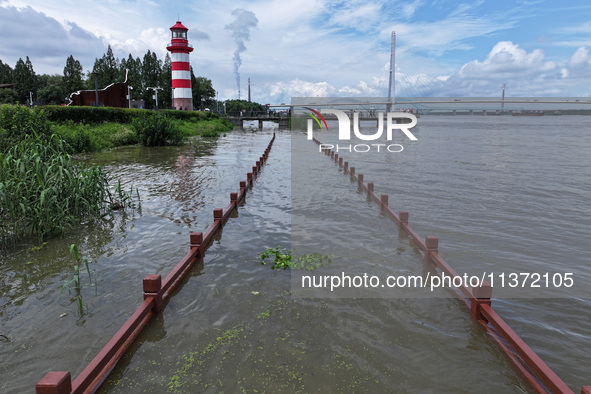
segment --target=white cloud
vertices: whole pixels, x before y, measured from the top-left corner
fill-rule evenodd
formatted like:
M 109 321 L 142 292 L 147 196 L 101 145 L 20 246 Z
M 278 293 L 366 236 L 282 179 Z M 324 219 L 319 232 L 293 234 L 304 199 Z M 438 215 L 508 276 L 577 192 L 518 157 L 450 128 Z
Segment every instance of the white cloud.
M 591 56 L 588 48 L 584 47 L 579 47 L 571 57 L 567 65 L 567 73 L 566 77 L 591 77 Z
M 353 2 L 335 12 L 330 21 L 331 24 L 354 29 L 360 31 L 369 31 L 374 29 L 378 20 L 382 17 L 381 6 L 375 3 L 360 4 L 356 4 Z
M 501 83 L 508 83 L 510 95 L 533 95 L 551 92 L 558 95 L 590 95 L 591 87 L 583 78 L 589 78 L 591 71 L 589 28 L 589 21 L 565 22 L 556 19 L 552 30 L 548 25 L 539 31 L 549 39 L 531 48 L 532 42 L 516 41 L 524 29 L 537 28 L 533 23 L 545 7 L 537 7 L 535 15 L 522 12 L 525 7 L 523 2 L 492 7 L 482 0 L 460 3 L 450 1 L 402 0 L 301 0 L 294 2 L 267 0 L 254 2 L 221 0 L 204 5 L 184 0 L 179 0 L 177 8 L 167 7 L 161 2 L 133 0 L 107 0 L 98 3 L 85 0 L 0 0 L 0 60 L 13 66 L 20 57 L 30 56 L 37 73 L 60 73 L 70 52 L 88 70 L 110 43 L 119 59 L 130 54 L 141 58 L 148 49 L 163 59 L 170 36 L 169 28 L 180 13 L 180 18 L 189 29 L 189 39 L 196 49 L 191 55 L 191 62 L 196 74 L 210 78 L 222 99 L 237 97 L 237 91 L 232 73 L 232 56 L 235 46 L 231 34 L 223 27 L 232 21 L 231 10 L 239 6 L 254 12 L 259 22 L 242 56 L 241 89 L 244 98 L 248 76 L 253 80 L 253 97 L 262 102 L 289 101 L 290 95 L 323 96 L 345 95 L 378 96 L 387 94 L 388 68 L 390 33 L 395 29 L 397 36 L 396 62 L 396 90 L 399 95 L 466 96 L 487 96 L 499 94 Z M 24 25 L 36 28 L 23 31 Z
M 408 19 L 412 17 L 420 7 L 420 6 L 424 5 L 423 1 L 419 0 L 417 0 L 413 2 L 405 2 L 402 6 L 402 16 L 406 19 Z
M 298 79 L 295 79 L 288 82 L 278 82 L 268 85 L 270 98 L 284 102 L 289 102 L 289 97 L 327 97 L 334 96 L 337 90 L 327 82 L 311 82 Z
M 545 60 L 544 52 L 540 49 L 536 49 L 529 53 L 514 43 L 509 41 L 503 41 L 496 44 L 492 49 L 485 60 L 481 62 L 477 60 L 470 62 L 462 67 L 458 74 L 464 78 L 481 78 L 486 75 L 490 78 L 504 78 L 508 76 L 520 76 L 533 75 L 552 71 L 556 69 L 556 64 Z
M 140 32 L 139 37 L 128 38 L 123 41 L 119 40 L 111 34 L 107 33 L 104 38 L 112 47 L 114 51 L 122 56 L 125 54 L 129 53 L 135 56 L 141 56 L 149 50 L 154 51 L 161 59 L 165 56 L 167 51 L 165 46 L 170 39 L 170 32 L 168 29 L 160 28 L 150 28 Z

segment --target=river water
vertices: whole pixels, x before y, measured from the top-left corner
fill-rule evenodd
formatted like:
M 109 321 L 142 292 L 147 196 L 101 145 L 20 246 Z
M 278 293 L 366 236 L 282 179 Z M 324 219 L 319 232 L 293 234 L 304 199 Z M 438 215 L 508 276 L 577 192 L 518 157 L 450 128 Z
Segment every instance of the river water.
M 403 293 L 356 294 L 355 299 L 334 294 L 316 298 L 294 297 L 290 271 L 274 270 L 257 262 L 257 255 L 267 248 L 282 246 L 299 255 L 316 252 L 333 255 L 332 268 L 381 276 L 400 273 L 422 275 L 430 270 L 415 247 L 355 184 L 300 131 L 279 131 L 269 159 L 246 199 L 160 315 L 153 319 L 101 388 L 105 392 L 392 392 L 528 392 L 532 390 L 477 322 L 472 321 L 465 306 L 444 289 L 417 296 Z M 591 118 L 580 116 L 532 117 L 422 116 L 416 131 L 418 142 L 394 137 L 405 149 L 399 153 L 341 153 L 374 184 L 377 193 L 389 193 L 392 209 L 409 211 L 411 226 L 421 235 L 439 236 L 439 253 L 459 272 L 480 275 L 484 272 L 572 272 L 576 287 L 543 289 L 516 294 L 494 288 L 493 307 L 575 392 L 590 383 L 588 373 L 591 363 L 591 303 L 585 290 L 591 280 L 589 181 L 591 177 Z M 75 234 L 50 240 L 47 244 L 21 244 L 2 251 L 0 259 L 0 332 L 11 340 L 0 339 L 0 393 L 29 392 L 48 370 L 68 370 L 75 377 L 142 302 L 142 277 L 156 272 L 165 276 L 188 250 L 189 231 L 203 231 L 213 222 L 212 209 L 223 208 L 271 139 L 273 129 L 256 132 L 236 130 L 214 142 L 196 141 L 182 147 L 151 148 L 129 147 L 92 155 L 84 159 L 104 166 L 128 188 L 131 184 L 140 191 L 141 205 L 96 222 L 83 224 Z M 90 261 L 91 280 L 82 272 L 82 297 L 89 310 L 80 317 L 67 290 L 58 298 L 62 284 L 73 276 L 73 264 L 67 249 L 74 242 Z M 325 143 L 337 143 L 329 132 L 315 135 Z

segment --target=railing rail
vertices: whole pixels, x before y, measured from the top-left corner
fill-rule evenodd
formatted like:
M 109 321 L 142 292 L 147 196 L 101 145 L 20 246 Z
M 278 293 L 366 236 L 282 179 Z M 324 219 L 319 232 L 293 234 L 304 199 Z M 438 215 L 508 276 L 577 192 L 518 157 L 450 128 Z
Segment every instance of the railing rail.
M 253 183 L 267 159 L 275 138 L 275 132 L 263 154 L 252 168 L 252 172 L 247 173 L 247 180 L 240 182 L 240 192 L 230 194 L 230 204 L 224 209 L 213 209 L 214 221 L 204 233 L 194 232 L 190 234 L 190 250 L 166 277 L 163 282 L 160 275 L 147 275 L 143 280 L 144 301 L 126 322 L 72 383 L 70 372 L 65 371 L 57 372 L 48 372 L 35 386 L 36 394 L 95 393 L 119 360 L 128 349 L 152 317 L 160 312 L 176 287 L 186 276 L 198 258 L 202 257 L 215 235 L 223 226 Z
M 491 303 L 492 289 L 489 283 L 485 281 L 480 287 L 470 287 L 463 284 L 456 292 L 469 309 L 472 317 L 482 325 L 517 368 L 531 384 L 534 389 L 541 393 L 574 393 L 544 362 L 509 326 L 493 309 Z M 363 174 L 356 173 L 356 169 L 331 149 L 314 137 L 313 142 L 319 145 L 321 150 L 339 165 L 352 179 L 357 181 L 359 187 L 366 191 L 371 199 L 380 205 L 382 211 L 398 225 L 400 230 L 406 233 L 424 254 L 425 262 L 430 263 L 436 270 L 440 271 L 453 278 L 459 276 L 456 272 L 438 253 L 438 238 L 433 236 L 426 236 L 424 240 L 409 225 L 409 213 L 401 210 L 397 215 L 390 207 L 388 202 L 389 198 L 387 194 L 382 194 L 378 197 L 374 190 L 374 182 L 365 183 Z M 591 386 L 584 386 L 581 390 L 581 394 L 591 394 Z

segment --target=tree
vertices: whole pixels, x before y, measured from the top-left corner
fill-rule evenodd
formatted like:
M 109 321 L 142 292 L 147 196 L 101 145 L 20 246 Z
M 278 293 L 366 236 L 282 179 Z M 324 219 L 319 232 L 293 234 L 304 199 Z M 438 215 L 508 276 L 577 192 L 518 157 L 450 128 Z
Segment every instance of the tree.
M 80 62 L 71 55 L 67 59 L 66 64 L 63 71 L 63 90 L 67 96 L 68 95 L 84 88 L 83 75 L 83 68 Z
M 4 63 L 0 60 L 0 84 L 5 84 L 14 83 L 13 80 L 13 71 L 12 69 L 9 65 Z
M 25 63 L 21 57 L 16 63 L 13 74 L 14 83 L 16 83 L 16 90 L 18 94 L 18 98 L 21 103 L 28 103 L 30 96 L 30 91 L 35 98 L 37 94 L 37 77 L 35 73 L 31 61 L 27 55 Z
M 131 54 L 129 54 L 128 58 L 121 61 L 120 66 L 120 74 L 123 81 L 125 77 L 125 70 L 128 70 L 127 78 L 128 86 L 132 88 L 130 91 L 131 93 L 131 97 L 133 100 L 141 98 L 142 93 L 143 89 L 142 72 L 142 62 L 138 56 L 135 60 Z
M 191 68 L 193 104 L 194 109 L 199 109 L 210 108 L 215 106 L 215 98 L 216 92 L 212 85 L 212 81 L 204 77 L 195 77 L 193 73 Z
M 38 77 L 39 86 L 38 87 L 38 97 L 44 105 L 53 104 L 58 105 L 64 103 L 66 95 L 70 93 L 65 90 L 64 77 L 60 75 L 51 75 L 43 74 Z
M 159 95 L 159 106 L 162 108 L 172 108 L 172 64 L 170 54 L 167 52 L 161 72 L 159 86 L 163 88 Z
M 226 112 L 237 112 L 242 110 L 249 111 L 253 111 L 258 112 L 267 111 L 267 107 L 261 104 L 254 102 L 249 102 L 245 100 L 226 100 L 225 102 Z
M 18 102 L 18 95 L 16 91 L 12 89 L 8 88 L 2 88 L 4 89 L 0 89 L 0 104 L 13 104 L 17 102 Z
M 13 89 L 9 88 L 0 88 L 0 104 L 13 104 L 18 101 L 18 96 L 17 92 Z M 13 69 L 9 65 L 4 63 L 0 59 L 0 84 L 9 84 L 14 83 L 13 76 Z
M 162 71 L 162 63 L 158 59 L 156 54 L 149 50 L 144 56 L 141 69 L 142 69 L 143 88 L 144 88 L 141 96 L 144 100 L 145 106 L 147 108 L 155 108 L 155 101 L 152 97 L 154 94 L 154 90 L 146 88 L 151 87 L 159 87 L 160 76 Z
M 120 74 L 119 73 L 119 61 L 114 56 L 112 49 L 109 45 L 106 53 L 99 59 L 95 59 L 95 61 L 92 72 L 88 74 L 87 84 L 87 88 L 91 90 L 95 88 L 94 76 L 93 73 L 96 73 L 97 85 L 98 89 L 102 89 L 111 84 L 119 81 Z

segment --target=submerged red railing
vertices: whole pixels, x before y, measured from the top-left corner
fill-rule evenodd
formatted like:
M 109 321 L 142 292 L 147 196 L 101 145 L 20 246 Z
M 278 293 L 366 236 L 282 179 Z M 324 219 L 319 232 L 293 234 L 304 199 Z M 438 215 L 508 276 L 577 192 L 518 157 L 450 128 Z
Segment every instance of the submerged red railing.
M 457 288 L 457 294 L 470 310 L 471 316 L 481 324 L 517 368 L 539 393 L 574 393 L 544 362 L 508 325 L 493 309 L 491 303 L 492 289 L 489 283 L 485 281 L 481 286 L 475 288 L 464 285 Z M 409 226 L 409 213 L 401 210 L 397 215 L 388 204 L 388 194 L 377 195 L 374 190 L 374 182 L 364 183 L 364 174 L 356 174 L 356 167 L 350 167 L 348 162 L 314 138 L 314 142 L 319 145 L 321 150 L 343 168 L 345 174 L 349 174 L 352 179 L 356 180 L 359 186 L 366 191 L 369 197 L 379 204 L 384 213 L 394 221 L 413 241 L 424 254 L 425 262 L 429 263 L 437 270 L 453 278 L 460 275 L 438 254 L 438 238 L 433 236 L 426 236 L 424 240 Z M 581 394 L 591 394 L 591 386 L 584 386 L 581 390 Z
M 247 173 L 247 181 L 240 181 L 240 188 L 238 193 L 234 192 L 230 194 L 230 204 L 224 209 L 213 209 L 214 222 L 204 233 L 194 232 L 190 234 L 190 250 L 187 254 L 162 281 L 161 275 L 147 275 L 143 280 L 144 301 L 121 328 L 102 349 L 72 383 L 70 372 L 48 372 L 35 386 L 37 394 L 94 393 L 100 386 L 117 363 L 152 317 L 163 309 L 164 305 L 180 282 L 184 279 L 197 260 L 202 257 L 216 234 L 223 226 L 240 201 L 245 197 L 246 191 L 252 186 L 254 178 L 260 173 L 262 165 L 266 162 L 275 138 L 275 132 L 263 154 L 252 168 L 252 172 Z

